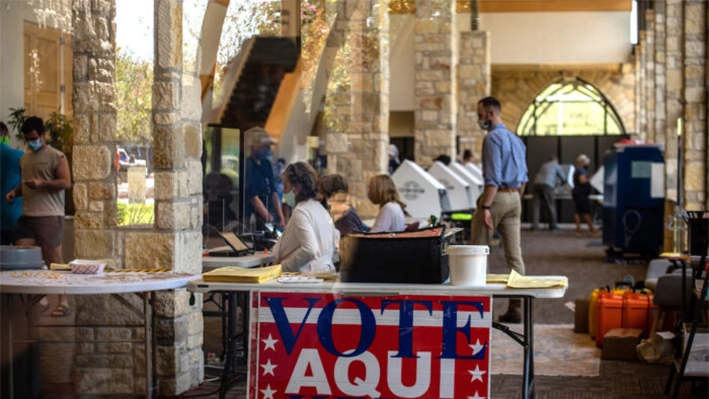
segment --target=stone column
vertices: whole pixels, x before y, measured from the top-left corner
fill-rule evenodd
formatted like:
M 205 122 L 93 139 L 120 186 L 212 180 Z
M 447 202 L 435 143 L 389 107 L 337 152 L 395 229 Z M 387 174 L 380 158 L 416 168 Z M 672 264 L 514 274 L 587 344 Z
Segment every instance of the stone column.
M 677 188 L 678 165 L 677 158 L 677 120 L 682 114 L 681 94 L 682 88 L 682 53 L 681 49 L 682 31 L 682 0 L 665 0 L 665 7 L 666 69 L 665 101 L 666 141 L 665 151 L 666 191 L 668 200 L 676 202 L 678 197 Z
M 74 55 L 73 66 L 74 145 L 73 152 L 72 178 L 75 185 L 73 192 L 76 211 L 75 218 L 75 253 L 78 258 L 95 259 L 108 259 L 112 266 L 121 264 L 120 255 L 116 249 L 114 228 L 116 224 L 116 170 L 112 165 L 115 152 L 116 111 L 115 100 L 115 1 L 95 2 L 74 1 L 72 6 L 73 30 L 72 50 Z
M 470 31 L 460 33 L 458 72 L 457 76 L 458 94 L 458 106 L 457 121 L 460 149 L 472 149 L 476 160 L 481 160 L 482 141 L 486 133 L 477 126 L 477 101 L 491 94 L 491 53 L 490 48 L 491 36 L 489 31 Z
M 342 44 L 336 51 L 326 102 L 326 124 L 328 131 L 326 142 L 326 150 L 329 158 L 328 173 L 342 173 L 349 181 L 351 202 L 363 217 L 373 217 L 379 209 L 367 199 L 367 184 L 374 175 L 386 172 L 388 163 L 389 87 L 389 23 L 386 2 L 378 0 L 354 0 L 345 2 L 337 23 Z
M 635 114 L 636 122 L 636 132 L 641 140 L 646 140 L 646 126 L 647 122 L 646 115 L 646 90 L 644 82 L 646 74 L 646 31 L 638 31 L 638 43 L 635 47 L 635 67 L 636 71 L 635 80 L 635 100 L 636 110 Z
M 645 131 L 646 129 L 645 140 L 656 143 L 655 123 L 654 118 L 656 113 L 655 102 L 655 53 L 654 10 L 648 9 L 645 16 L 646 20 L 645 39 L 645 62 L 643 83 L 645 88 Z
M 115 0 L 93 1 L 73 0 L 73 78 L 75 121 L 73 178 L 75 182 L 74 196 L 77 212 L 75 219 L 75 249 L 77 258 L 108 259 L 109 266 L 117 268 L 166 268 L 194 274 L 201 272 L 201 134 L 197 117 L 181 109 L 182 21 L 181 2 L 176 0 L 155 1 L 156 52 L 153 100 L 156 219 L 156 225 L 143 228 L 116 228 L 116 169 L 112 166 L 116 148 L 115 59 Z M 203 382 L 201 296 L 194 307 L 188 304 L 189 293 L 182 289 L 157 293 L 154 303 L 155 307 L 158 362 L 153 365 L 160 377 L 159 396 L 176 395 Z M 76 358 L 77 386 L 80 394 L 111 395 L 141 395 L 145 393 L 145 349 L 142 344 L 122 343 L 78 344 Z M 143 302 L 134 294 L 125 294 L 121 303 L 108 296 L 81 297 L 75 301 L 76 322 L 80 324 L 130 326 L 126 327 L 78 328 L 75 337 L 84 340 L 142 340 L 141 318 L 124 305 L 126 301 L 139 310 Z M 192 92 L 199 104 L 199 89 Z
M 658 0 L 655 2 L 654 17 L 654 45 L 655 43 L 654 58 L 655 67 L 654 76 L 655 88 L 654 92 L 655 98 L 654 127 L 655 133 L 655 142 L 659 144 L 666 144 L 667 137 L 665 133 L 666 125 L 666 115 L 665 111 L 666 107 L 665 101 L 666 81 L 666 74 L 665 68 L 666 60 L 665 15 L 665 4 L 663 0 Z
M 438 155 L 445 154 L 455 158 L 456 115 L 457 107 L 455 68 L 457 60 L 457 34 L 454 34 L 456 0 L 417 0 L 416 5 L 414 49 L 415 55 L 415 153 L 416 163 L 427 168 Z
M 185 93 L 182 83 L 182 0 L 154 0 L 155 49 L 152 112 L 154 126 L 155 208 L 155 231 L 126 234 L 126 268 L 151 266 L 169 268 L 175 271 L 195 274 L 201 273 L 202 221 L 202 205 L 201 135 L 198 122 L 183 120 L 187 112 L 182 107 Z M 182 290 L 160 292 L 156 299 L 156 327 L 158 359 L 157 370 L 160 382 L 159 395 L 178 395 L 203 381 L 203 355 L 201 350 L 203 327 L 201 306 L 190 307 L 187 303 L 190 294 Z M 193 90 L 190 94 L 200 99 L 198 94 Z
M 683 115 L 684 123 L 683 152 L 683 181 L 684 209 L 689 210 L 705 210 L 707 195 L 707 90 L 706 82 L 707 70 L 707 1 L 695 0 L 686 0 L 681 3 L 684 9 L 683 32 L 684 59 L 680 66 L 683 70 L 683 96 L 685 103 Z

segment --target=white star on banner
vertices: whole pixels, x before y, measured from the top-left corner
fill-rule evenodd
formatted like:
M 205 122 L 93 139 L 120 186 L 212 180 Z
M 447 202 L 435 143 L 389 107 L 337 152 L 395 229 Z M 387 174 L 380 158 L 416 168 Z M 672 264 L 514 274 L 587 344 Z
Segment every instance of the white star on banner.
M 263 399 L 269 399 L 267 398 L 273 399 L 273 395 L 278 391 L 271 389 L 270 384 L 268 384 L 267 388 L 264 390 L 260 390 L 264 396 L 263 395 Z
M 478 338 L 475 345 L 469 345 L 473 352 L 473 355 L 475 355 L 481 351 L 485 346 L 484 344 L 481 344 L 479 339 Z
M 485 399 L 485 397 L 481 397 L 479 396 L 477 390 L 475 393 L 475 396 L 469 396 L 468 399 Z
M 471 370 L 467 371 L 472 375 L 471 383 L 472 382 L 479 379 L 482 383 L 483 382 L 483 378 L 481 377 L 487 372 L 485 371 L 481 371 L 478 364 L 477 366 L 476 364 L 476 368 L 475 370 Z
M 265 346 L 264 350 L 273 349 L 275 352 L 275 343 L 279 342 L 279 340 L 277 340 L 273 339 L 271 334 L 270 333 L 267 339 L 262 339 L 263 343 L 264 341 Z
M 273 364 L 270 361 L 270 359 L 268 359 L 267 364 L 262 364 L 261 366 L 264 370 L 263 376 L 264 375 L 271 374 L 272 376 L 276 376 L 274 374 L 274 369 L 278 366 Z

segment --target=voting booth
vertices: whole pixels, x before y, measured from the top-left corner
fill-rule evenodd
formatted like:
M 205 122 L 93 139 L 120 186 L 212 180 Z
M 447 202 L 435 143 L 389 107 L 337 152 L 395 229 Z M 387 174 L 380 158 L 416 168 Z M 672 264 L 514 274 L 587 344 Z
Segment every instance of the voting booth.
M 442 183 L 446 188 L 451 207 L 451 211 L 462 211 L 472 209 L 473 205 L 470 192 L 469 184 L 444 164 L 436 160 L 428 170 L 428 173 Z
M 484 187 L 484 178 L 483 176 L 482 169 L 478 166 L 472 163 L 468 163 L 463 166 L 470 172 L 471 176 L 472 175 L 482 182 L 482 183 Z
M 450 164 L 450 169 L 455 173 L 461 178 L 469 184 L 469 189 L 471 197 L 471 209 L 475 209 L 478 197 L 481 195 L 484 187 L 483 180 L 475 176 L 467 169 L 460 163 L 455 162 Z
M 420 166 L 409 160 L 404 160 L 401 164 L 391 176 L 397 188 L 402 199 L 407 205 L 405 210 L 411 217 L 428 219 L 432 214 L 439 218 L 443 212 L 451 212 L 451 207 L 447 192 L 446 187 L 420 167 Z

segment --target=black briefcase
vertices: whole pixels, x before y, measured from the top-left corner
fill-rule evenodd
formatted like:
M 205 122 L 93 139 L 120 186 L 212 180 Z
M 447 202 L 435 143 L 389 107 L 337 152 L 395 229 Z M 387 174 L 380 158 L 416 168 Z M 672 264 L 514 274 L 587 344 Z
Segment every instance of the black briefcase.
M 361 233 L 348 235 L 342 238 L 340 247 L 341 265 L 340 269 L 341 281 L 348 282 L 416 283 L 425 284 L 439 284 L 447 280 L 449 275 L 448 258 L 445 252 L 446 239 L 444 237 L 445 225 L 408 232 L 388 233 Z

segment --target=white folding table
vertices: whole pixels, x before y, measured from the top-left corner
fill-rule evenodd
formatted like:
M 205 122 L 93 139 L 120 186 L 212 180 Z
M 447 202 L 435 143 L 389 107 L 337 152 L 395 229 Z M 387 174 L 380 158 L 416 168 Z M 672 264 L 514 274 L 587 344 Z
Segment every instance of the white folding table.
M 167 290 L 185 287 L 187 282 L 200 276 L 168 272 L 149 273 L 141 272 L 130 273 L 74 274 L 70 272 L 43 270 L 28 270 L 26 271 L 0 271 L 0 294 L 6 297 L 4 302 L 10 304 L 17 303 L 22 305 L 22 309 L 28 316 L 30 309 L 46 295 L 112 295 L 138 314 L 142 314 L 145 332 L 144 342 L 146 350 L 145 362 L 146 368 L 146 398 L 152 397 L 155 392 L 155 377 L 153 367 L 155 354 L 154 350 L 153 317 L 154 295 L 156 291 Z M 143 299 L 143 310 L 136 309 L 117 294 L 134 293 Z M 11 360 L 12 354 L 13 338 L 9 337 L 7 342 Z M 12 381 L 12 367 L 10 367 L 10 381 Z M 10 325 L 8 331 L 13 331 Z
M 401 284 L 379 283 L 349 283 L 331 282 L 307 284 L 283 284 L 275 281 L 259 284 L 206 282 L 199 278 L 188 283 L 187 290 L 196 293 L 210 293 L 214 292 L 229 293 L 249 293 L 243 297 L 248 298 L 254 293 L 265 291 L 291 293 L 334 293 L 341 296 L 356 295 L 417 295 L 468 296 L 491 296 L 495 298 L 508 298 L 521 299 L 523 303 L 523 333 L 518 333 L 499 323 L 493 323 L 493 327 L 502 331 L 522 346 L 524 354 L 523 371 L 523 398 L 529 399 L 534 397 L 535 386 L 533 352 L 533 300 L 539 298 L 563 298 L 567 286 L 560 286 L 549 288 L 539 288 L 519 289 L 509 288 L 504 284 L 488 284 L 484 287 L 476 287 L 456 286 L 448 284 Z M 220 397 L 224 397 L 229 385 L 227 381 L 228 377 L 225 366 Z M 236 341 L 230 338 L 227 358 L 234 356 Z M 248 306 L 244 306 L 244 322 L 246 323 Z M 563 279 L 563 276 L 539 276 Z

